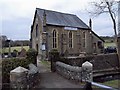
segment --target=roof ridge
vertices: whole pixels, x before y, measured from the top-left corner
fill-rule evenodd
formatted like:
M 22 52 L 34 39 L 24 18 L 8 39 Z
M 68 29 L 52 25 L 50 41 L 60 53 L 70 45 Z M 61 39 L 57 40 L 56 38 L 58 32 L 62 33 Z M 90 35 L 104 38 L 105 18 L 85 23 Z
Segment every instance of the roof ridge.
M 46 9 L 36 8 L 36 11 L 38 9 L 39 11 L 39 9 L 52 12 L 64 14 L 69 15 L 77 16 L 77 15 L 70 13 L 66 13 L 57 11 L 51 10 Z

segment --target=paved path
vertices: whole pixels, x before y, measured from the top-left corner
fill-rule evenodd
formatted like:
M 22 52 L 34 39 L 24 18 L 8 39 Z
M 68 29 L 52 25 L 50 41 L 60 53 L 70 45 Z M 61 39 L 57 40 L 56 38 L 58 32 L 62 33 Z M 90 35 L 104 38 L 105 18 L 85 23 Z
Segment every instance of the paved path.
M 56 73 L 51 72 L 50 69 L 49 69 L 42 64 L 40 63 L 38 66 L 38 67 L 40 74 L 40 85 L 37 87 L 42 88 L 80 88 L 83 87 L 79 84 L 81 83 L 77 84 L 76 84 L 64 78 Z

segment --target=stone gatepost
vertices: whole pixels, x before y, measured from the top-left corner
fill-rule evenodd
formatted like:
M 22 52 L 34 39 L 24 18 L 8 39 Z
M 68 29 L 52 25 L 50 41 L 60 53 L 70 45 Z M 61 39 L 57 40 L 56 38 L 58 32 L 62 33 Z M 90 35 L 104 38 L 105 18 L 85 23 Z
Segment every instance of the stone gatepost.
M 90 82 L 93 81 L 93 74 L 92 76 L 93 65 L 89 62 L 87 61 L 83 63 L 82 66 L 82 80 L 83 82 L 90 81 Z
M 24 68 L 20 66 L 14 69 L 15 70 L 10 71 L 10 82 L 11 88 L 15 88 L 17 90 L 26 90 L 27 88 L 27 81 L 28 69 Z

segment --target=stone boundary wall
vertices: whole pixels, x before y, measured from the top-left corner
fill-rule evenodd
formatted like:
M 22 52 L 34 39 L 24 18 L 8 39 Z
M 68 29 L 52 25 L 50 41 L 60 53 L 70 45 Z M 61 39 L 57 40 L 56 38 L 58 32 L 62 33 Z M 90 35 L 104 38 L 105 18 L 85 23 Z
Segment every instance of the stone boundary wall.
M 82 63 L 85 63 L 83 62 L 88 61 L 92 63 L 93 65 L 93 70 L 102 70 L 106 69 L 115 68 L 119 66 L 119 63 L 118 54 L 114 53 L 112 54 L 106 54 L 94 55 L 83 57 L 74 57 L 62 58 L 58 61 L 65 63 L 66 64 L 68 64 L 72 66 L 77 66 L 81 67 L 82 65 Z
M 40 82 L 38 68 L 33 64 L 29 64 L 29 69 L 27 69 L 23 67 L 20 66 L 11 71 L 10 72 L 10 87 L 11 89 L 15 88 L 17 90 L 22 90 L 20 89 L 25 90 L 31 89 L 30 90 L 33 88 Z
M 94 56 L 93 60 L 89 61 L 93 64 L 93 70 L 101 70 L 108 69 L 115 68 L 119 67 L 119 62 L 118 55 L 116 54 L 102 54 L 104 55 L 100 55 Z
M 40 82 L 38 68 L 33 64 L 29 64 L 29 69 L 28 76 L 27 80 L 28 79 L 27 83 L 29 86 L 29 88 L 33 88 L 35 86 Z
M 56 62 L 56 72 L 66 78 L 70 80 L 79 81 L 77 82 L 82 81 L 82 68 L 77 66 L 73 66 L 60 62 Z

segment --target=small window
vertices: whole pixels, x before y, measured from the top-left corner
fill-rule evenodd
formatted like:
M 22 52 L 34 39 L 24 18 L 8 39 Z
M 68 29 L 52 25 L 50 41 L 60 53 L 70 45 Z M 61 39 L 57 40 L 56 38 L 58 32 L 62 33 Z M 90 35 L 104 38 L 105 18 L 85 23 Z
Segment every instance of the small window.
M 72 48 L 73 46 L 73 36 L 71 30 L 69 33 L 69 47 Z
M 100 41 L 97 42 L 98 48 L 102 48 L 102 42 Z
M 36 26 L 36 37 L 38 37 L 38 23 Z

